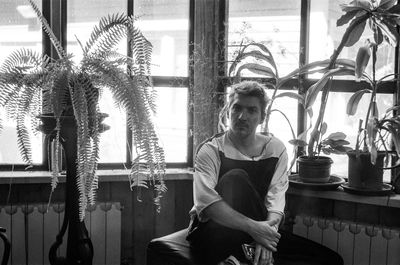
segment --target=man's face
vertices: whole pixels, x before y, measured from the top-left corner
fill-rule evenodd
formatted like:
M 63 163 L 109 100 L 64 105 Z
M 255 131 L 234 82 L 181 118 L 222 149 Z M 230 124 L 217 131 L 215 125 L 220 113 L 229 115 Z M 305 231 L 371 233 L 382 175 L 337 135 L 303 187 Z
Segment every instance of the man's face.
M 250 96 L 246 96 L 235 94 L 231 105 L 229 109 L 230 127 L 231 131 L 240 137 L 244 138 L 253 134 L 255 134 L 257 126 L 262 122 L 262 118 L 261 103 L 257 97 Z

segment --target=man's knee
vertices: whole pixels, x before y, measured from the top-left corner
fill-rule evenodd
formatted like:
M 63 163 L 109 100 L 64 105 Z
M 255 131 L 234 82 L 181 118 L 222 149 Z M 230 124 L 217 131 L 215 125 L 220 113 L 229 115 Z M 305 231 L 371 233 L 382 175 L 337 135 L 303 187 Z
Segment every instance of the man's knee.
M 219 185 L 237 185 L 250 184 L 248 173 L 245 170 L 241 169 L 232 169 L 224 174 L 219 181 Z

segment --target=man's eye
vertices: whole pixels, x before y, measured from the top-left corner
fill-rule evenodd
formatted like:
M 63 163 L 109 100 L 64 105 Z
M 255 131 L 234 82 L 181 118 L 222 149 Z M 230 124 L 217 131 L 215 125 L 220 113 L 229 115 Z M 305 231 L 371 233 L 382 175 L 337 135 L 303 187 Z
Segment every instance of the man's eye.
M 234 105 L 232 108 L 233 111 L 240 111 L 241 107 L 240 109 L 240 106 Z

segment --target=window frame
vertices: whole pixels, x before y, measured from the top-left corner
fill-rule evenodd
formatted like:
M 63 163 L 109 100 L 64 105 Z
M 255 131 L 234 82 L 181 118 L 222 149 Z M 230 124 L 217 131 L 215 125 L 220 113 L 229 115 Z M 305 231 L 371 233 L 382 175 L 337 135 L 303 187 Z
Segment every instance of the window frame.
M 67 0 L 42 0 L 42 13 L 53 29 L 55 34 L 59 39 L 63 48 L 68 50 L 67 43 Z M 189 60 L 187 77 L 177 76 L 151 76 L 154 87 L 172 87 L 186 89 L 188 90 L 188 105 L 190 106 L 192 102 L 192 97 L 190 91 L 193 86 L 193 65 Z M 167 163 L 167 168 L 179 168 L 190 167 L 193 163 L 193 108 L 187 107 L 188 113 L 187 141 L 188 141 L 186 161 L 181 162 Z M 116 163 L 98 163 L 98 169 L 117 169 L 130 168 L 132 164 L 132 155 L 129 146 L 132 146 L 132 133 L 127 126 L 126 129 L 127 137 L 126 160 Z M 194 0 L 190 0 L 188 13 L 189 17 L 188 44 L 188 58 L 192 58 L 193 54 L 194 24 Z M 49 141 L 46 136 L 43 136 L 42 155 L 42 163 L 34 165 L 30 170 L 35 171 L 44 170 L 48 170 L 49 166 L 49 158 L 48 149 Z M 50 39 L 42 28 L 42 53 L 54 58 L 58 55 L 52 46 Z M 23 164 L 0 164 L 0 171 L 17 171 L 26 169 L 27 165 Z M 127 0 L 127 8 L 126 12 L 129 16 L 134 14 L 134 0 Z M 132 54 L 127 44 L 127 55 Z
M 307 64 L 309 56 L 310 21 L 311 7 L 311 0 L 301 0 L 300 11 L 300 29 L 299 58 L 299 66 Z M 278 90 L 288 90 L 297 91 L 301 95 L 305 95 L 306 91 L 306 88 L 317 81 L 317 79 L 309 78 L 304 75 L 302 75 L 297 78 L 289 81 Z M 332 87 L 331 92 L 355 92 L 365 87 L 365 81 L 357 82 L 353 80 L 332 80 Z M 381 94 L 393 94 L 393 104 L 396 105 L 400 103 L 400 95 L 399 91 L 400 87 L 400 81 L 383 81 L 381 89 L 376 93 Z M 297 115 L 297 133 L 298 135 L 307 129 L 307 115 L 302 105 L 298 102 Z M 400 54 L 400 46 L 395 47 L 394 66 L 395 64 L 394 73 L 400 74 L 400 62 L 399 58 Z M 223 76 L 220 82 L 226 86 L 233 83 L 234 79 L 233 77 Z M 265 84 L 271 79 L 265 78 L 259 78 L 243 77 L 242 80 L 254 80 Z M 298 151 L 297 154 L 301 154 L 305 147 L 298 147 Z M 227 50 L 229 44 L 227 40 L 229 36 L 225 36 L 226 42 L 225 50 Z M 225 24 L 228 25 L 229 13 L 227 12 L 228 16 Z M 293 87 L 298 87 L 298 89 L 294 90 Z M 392 171 L 392 176 L 393 178 L 394 171 Z M 400 5 L 400 1 L 396 4 Z M 228 61 L 227 57 L 224 61 Z M 400 31 L 398 26 L 398 32 Z
M 189 0 L 189 8 L 188 55 L 189 60 L 188 65 L 188 77 L 172 76 L 152 76 L 153 83 L 155 87 L 177 87 L 188 90 L 188 116 L 187 139 L 188 143 L 187 150 L 187 160 L 180 163 L 167 163 L 167 167 L 174 168 L 193 167 L 194 139 L 193 138 L 194 121 L 193 100 L 194 76 L 194 62 L 189 58 L 193 58 L 194 52 L 194 46 L 195 0 Z M 227 59 L 227 30 L 223 30 L 228 24 L 227 22 L 229 15 L 227 11 L 229 4 L 229 0 L 217 0 L 223 2 L 218 12 L 226 15 L 219 15 L 218 27 L 220 32 L 225 32 L 226 34 L 219 35 L 218 42 L 224 44 L 225 49 L 221 49 L 217 55 L 218 60 L 215 62 L 220 70 L 218 73 L 218 83 L 216 87 L 216 93 L 220 94 L 225 93 L 225 89 L 232 79 L 226 75 L 224 63 Z M 66 48 L 67 20 L 67 0 L 42 0 L 42 10 L 43 14 L 48 21 L 54 21 L 58 22 L 58 30 L 55 30 L 56 36 L 59 37 L 64 48 Z M 310 12 L 311 0 L 301 0 L 300 15 L 300 33 L 299 58 L 299 66 L 308 62 L 309 48 Z M 364 83 L 347 80 L 333 80 L 333 92 L 354 92 Z M 315 79 L 310 79 L 305 76 L 300 76 L 298 79 L 289 81 L 282 89 L 289 90 L 293 90 L 293 86 L 298 86 L 298 94 L 305 94 L 305 88 L 311 83 L 317 82 Z M 397 90 L 400 86 L 400 82 L 386 81 L 379 93 L 393 94 L 394 104 L 398 104 L 400 100 L 400 95 Z M 99 169 L 120 169 L 124 165 L 129 168 L 131 164 L 131 155 L 126 147 L 126 160 L 119 163 L 99 163 Z M 306 115 L 302 106 L 298 103 L 297 129 L 297 133 L 301 133 L 306 127 Z M 43 162 L 39 165 L 35 165 L 32 170 L 48 170 L 48 162 L 47 141 L 43 141 Z M 43 53 L 50 55 L 56 53 L 52 50 L 51 42 L 47 36 L 43 31 L 42 35 Z M 24 164 L 11 165 L 1 164 L 0 170 L 22 170 L 26 168 Z M 396 47 L 394 60 L 395 66 L 394 72 L 400 75 L 399 47 Z M 127 0 L 127 15 L 134 15 L 134 0 Z M 132 146 L 132 134 L 127 127 L 127 145 Z M 263 83 L 268 80 L 264 78 L 256 78 L 256 80 Z M 218 103 L 222 106 L 225 102 L 221 101 Z M 255 78 L 245 78 L 251 80 Z

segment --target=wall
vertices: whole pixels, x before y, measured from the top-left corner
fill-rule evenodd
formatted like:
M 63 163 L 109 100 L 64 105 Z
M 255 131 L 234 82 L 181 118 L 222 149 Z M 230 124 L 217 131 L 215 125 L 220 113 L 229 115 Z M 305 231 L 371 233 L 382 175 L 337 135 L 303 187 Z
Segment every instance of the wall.
M 187 227 L 189 220 L 188 212 L 192 206 L 192 182 L 191 178 L 185 177 L 178 179 L 173 176 L 167 176 L 166 184 L 168 191 L 161 200 L 161 211 L 157 213 L 156 208 L 152 201 L 152 191 L 144 189 L 130 191 L 129 184 L 127 178 L 116 177 L 116 180 L 111 177 L 104 181 L 101 177 L 97 197 L 97 202 L 120 202 L 122 207 L 121 226 L 121 264 L 132 264 L 141 265 L 146 264 L 146 248 L 149 241 L 153 238 L 165 235 Z M 49 182 L 37 183 L 21 183 L 20 179 L 17 183 L 12 184 L 3 178 L 0 183 L 0 205 L 7 205 L 39 203 L 47 204 L 50 192 L 50 186 Z M 60 183 L 52 197 L 52 203 L 63 202 L 64 195 L 63 194 L 64 184 Z M 25 182 L 34 182 L 31 177 Z

